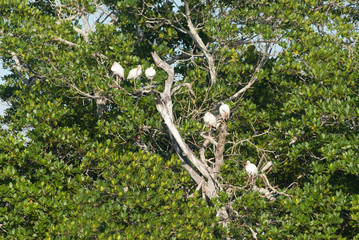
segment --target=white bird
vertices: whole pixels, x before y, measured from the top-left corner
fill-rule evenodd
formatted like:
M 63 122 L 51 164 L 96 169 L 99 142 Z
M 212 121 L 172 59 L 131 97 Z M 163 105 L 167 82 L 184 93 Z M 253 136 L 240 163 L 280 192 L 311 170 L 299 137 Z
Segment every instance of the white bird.
M 204 122 L 211 127 L 211 126 L 215 128 L 216 128 L 217 124 L 217 120 L 215 116 L 211 113 L 210 112 L 206 112 L 206 113 L 203 118 Z
M 115 62 L 114 62 L 111 68 L 111 70 L 115 76 L 116 80 L 116 83 L 120 84 L 121 80 L 124 79 L 125 79 L 124 69 L 123 68 L 119 63 Z M 120 83 L 119 81 L 120 78 Z
M 220 114 L 224 120 L 228 119 L 230 114 L 230 109 L 228 105 L 226 104 L 222 104 L 219 109 Z
M 256 166 L 256 164 L 255 166 L 252 162 L 251 164 L 250 161 L 247 161 L 245 165 L 245 170 L 248 175 L 252 177 L 256 176 L 258 174 L 258 170 Z
M 142 73 L 142 69 L 141 65 L 138 65 L 138 67 L 134 69 L 130 70 L 129 74 L 128 75 L 127 80 L 134 79 L 134 87 L 136 90 L 136 79 L 140 77 Z
M 150 85 L 152 85 L 153 78 L 155 77 L 156 73 L 155 69 L 151 66 L 150 68 L 146 69 L 145 73 L 146 77 L 150 80 Z

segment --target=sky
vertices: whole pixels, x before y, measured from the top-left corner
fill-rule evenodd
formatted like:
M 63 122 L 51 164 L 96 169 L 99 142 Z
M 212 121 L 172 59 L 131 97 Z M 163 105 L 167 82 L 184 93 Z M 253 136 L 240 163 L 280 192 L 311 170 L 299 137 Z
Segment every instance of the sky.
M 0 59 L 0 85 L 4 83 L 3 79 L 2 81 L 3 76 L 9 74 L 10 72 L 8 70 L 4 69 L 2 63 Z M 0 100 L 0 115 L 2 115 L 4 114 L 4 110 L 8 107 L 9 107 L 8 104 Z M 91 26 L 93 23 L 97 18 L 100 14 L 98 13 L 93 14 L 95 15 L 90 16 L 90 19 L 89 19 Z M 110 19 L 106 20 L 109 21 L 109 20 Z
M 0 63 L 0 84 L 3 84 L 3 81 L 2 80 L 3 76 L 9 73 L 10 72 L 4 69 L 3 68 L 1 61 Z M 0 115 L 3 115 L 4 111 L 8 106 L 4 101 L 3 103 L 0 99 Z
M 4 69 L 3 68 L 1 60 L 0 63 L 0 85 L 4 83 L 2 80 L 3 76 L 9 73 L 10 72 Z M 7 103 L 3 102 L 0 99 L 0 115 L 3 115 L 4 111 L 8 106 Z M 92 24 L 92 22 L 97 18 L 94 16 L 98 16 L 100 14 L 96 14 L 92 16 L 90 16 L 90 24 Z M 179 0 L 175 0 L 175 2 L 177 5 L 181 5 L 183 3 Z

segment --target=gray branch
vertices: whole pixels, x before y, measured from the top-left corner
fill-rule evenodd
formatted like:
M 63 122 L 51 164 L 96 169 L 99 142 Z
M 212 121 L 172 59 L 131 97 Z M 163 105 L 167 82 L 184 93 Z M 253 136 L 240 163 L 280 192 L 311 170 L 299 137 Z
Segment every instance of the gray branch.
M 64 39 L 60 38 L 61 37 L 57 37 L 53 39 L 56 41 L 62 42 L 72 47 L 79 47 L 79 45 L 75 43 L 73 43 Z
M 229 101 L 234 100 L 237 98 L 251 87 L 258 79 L 257 75 L 262 69 L 264 65 L 267 61 L 268 60 L 270 55 L 269 55 L 268 51 L 270 44 L 267 44 L 265 53 L 260 62 L 257 66 L 250 80 L 245 87 L 244 87 L 237 92 L 228 99 L 225 101 Z
M 220 172 L 222 166 L 224 162 L 223 155 L 226 138 L 228 134 L 227 130 L 227 126 L 225 122 L 223 122 L 223 124 L 221 128 L 221 131 L 219 135 L 219 139 L 217 147 L 216 155 L 216 159 L 215 166 L 213 171 L 215 175 L 216 178 Z
M 174 80 L 174 71 L 173 67 L 168 64 L 161 59 L 157 54 L 153 51 L 152 56 L 157 66 L 165 71 L 168 75 L 168 77 L 165 81 L 165 86 L 164 91 L 156 95 L 156 107 L 163 119 L 167 127 L 172 140 L 172 142 L 177 153 L 182 160 L 184 166 L 188 171 L 191 176 L 196 182 L 197 184 L 201 183 L 203 178 L 187 164 L 188 161 L 196 168 L 203 177 L 207 179 L 205 186 L 203 187 L 206 194 L 210 199 L 217 196 L 217 191 L 216 184 L 218 187 L 219 184 L 209 172 L 205 164 L 198 159 L 193 152 L 185 142 L 181 136 L 174 123 L 173 108 L 172 99 L 171 90 Z
M 196 29 L 193 24 L 191 19 L 190 14 L 189 6 L 187 1 L 185 1 L 185 11 L 186 11 L 185 15 L 187 22 L 187 23 L 189 30 L 187 33 L 189 34 L 196 44 L 203 52 L 206 57 L 208 62 L 208 66 L 210 74 L 210 80 L 212 86 L 216 83 L 217 74 L 215 66 L 215 62 L 213 57 L 210 53 L 206 46 L 197 32 Z

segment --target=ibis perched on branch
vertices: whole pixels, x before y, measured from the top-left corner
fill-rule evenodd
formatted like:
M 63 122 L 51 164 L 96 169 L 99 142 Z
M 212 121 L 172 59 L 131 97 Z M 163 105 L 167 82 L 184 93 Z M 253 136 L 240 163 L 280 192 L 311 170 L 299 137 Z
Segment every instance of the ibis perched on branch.
M 156 73 L 155 69 L 151 66 L 150 68 L 146 69 L 145 73 L 146 77 L 150 80 L 150 85 L 152 85 L 153 78 L 155 77 Z
M 124 69 L 123 68 L 119 63 L 115 62 L 114 62 L 111 68 L 111 72 L 112 71 L 114 75 L 116 80 L 116 84 L 120 85 L 121 80 L 125 79 Z
M 249 162 L 251 161 L 247 161 L 245 165 L 245 170 L 247 174 L 251 177 L 253 177 L 257 175 L 258 174 L 258 170 L 255 164 L 251 163 Z
M 228 119 L 230 114 L 230 109 L 228 105 L 226 104 L 222 104 L 219 109 L 220 114 L 224 120 Z
M 210 112 L 206 112 L 206 113 L 203 118 L 205 124 L 206 124 L 210 127 L 216 128 L 217 124 L 217 120 L 215 116 L 211 113 Z
M 127 80 L 134 79 L 134 87 L 136 90 L 136 79 L 137 79 L 141 76 L 142 72 L 142 68 L 141 65 L 138 65 L 138 67 L 134 69 L 130 70 L 130 71 L 128 75 Z

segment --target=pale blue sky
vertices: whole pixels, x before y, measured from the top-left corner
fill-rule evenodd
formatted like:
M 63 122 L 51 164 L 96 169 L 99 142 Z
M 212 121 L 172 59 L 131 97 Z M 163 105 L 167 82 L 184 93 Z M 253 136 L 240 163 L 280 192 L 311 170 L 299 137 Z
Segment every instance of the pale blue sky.
M 1 62 L 0 63 L 0 84 L 4 83 L 3 82 L 2 80 L 3 76 L 7 74 L 8 73 L 10 72 L 4 69 L 3 68 Z M 4 112 L 4 108 L 5 110 L 8 106 L 8 105 L 0 100 L 0 114 L 1 116 Z

